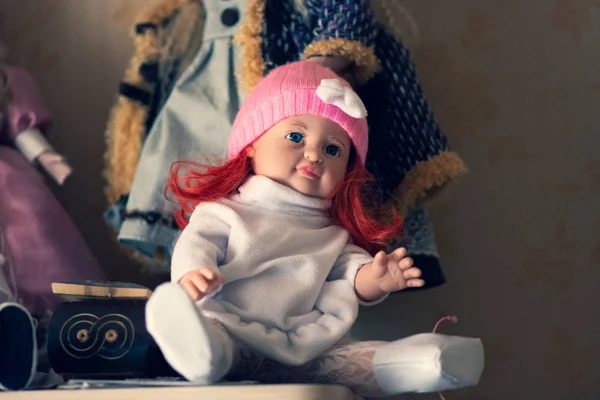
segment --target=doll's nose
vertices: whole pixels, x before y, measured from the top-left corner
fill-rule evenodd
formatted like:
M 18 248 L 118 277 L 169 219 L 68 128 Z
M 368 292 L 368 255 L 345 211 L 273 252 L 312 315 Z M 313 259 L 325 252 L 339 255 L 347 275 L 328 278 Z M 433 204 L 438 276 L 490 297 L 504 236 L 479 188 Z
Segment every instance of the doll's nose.
M 322 159 L 321 159 L 318 151 L 306 149 L 304 158 L 308 160 L 312 163 L 316 163 L 318 164 L 322 162 Z

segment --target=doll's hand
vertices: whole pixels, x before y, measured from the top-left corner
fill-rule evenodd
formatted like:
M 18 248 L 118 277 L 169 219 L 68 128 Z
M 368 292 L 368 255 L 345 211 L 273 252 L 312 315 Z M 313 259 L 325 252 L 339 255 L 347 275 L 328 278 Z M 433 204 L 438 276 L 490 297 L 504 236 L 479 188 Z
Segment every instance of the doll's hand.
M 189 272 L 180 279 L 179 282 L 191 298 L 194 301 L 198 301 L 215 291 L 224 281 L 222 276 L 211 269 L 211 268 L 206 267 Z
M 421 270 L 413 265 L 413 260 L 407 256 L 407 252 L 405 248 L 399 248 L 389 254 L 382 251 L 377 253 L 370 267 L 373 278 L 377 280 L 380 288 L 383 292 L 388 293 L 398 291 L 410 287 L 420 287 L 424 285 L 424 281 L 420 279 L 421 275 Z
M 39 155 L 38 159 L 37 159 L 40 164 L 53 179 L 60 185 L 62 185 L 67 177 L 72 173 L 72 169 L 66 162 L 64 158 L 59 154 L 50 150 Z

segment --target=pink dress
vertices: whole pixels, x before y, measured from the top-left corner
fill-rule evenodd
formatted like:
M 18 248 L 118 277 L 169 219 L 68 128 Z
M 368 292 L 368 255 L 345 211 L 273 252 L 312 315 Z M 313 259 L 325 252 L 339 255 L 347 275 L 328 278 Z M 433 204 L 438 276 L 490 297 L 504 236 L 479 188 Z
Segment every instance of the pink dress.
M 43 133 L 49 128 L 51 120 L 48 110 L 32 77 L 24 69 L 8 66 L 1 66 L 6 78 L 10 96 L 7 106 L 0 111 L 0 156 L 0 250 L 8 261 L 3 272 L 7 275 L 7 268 L 12 268 L 16 281 L 18 301 L 22 304 L 35 316 L 42 316 L 53 310 L 60 301 L 52 292 L 51 282 L 73 280 L 104 280 L 104 274 L 74 224 L 46 185 L 41 175 L 23 154 L 14 148 L 18 139 L 25 131 L 37 129 Z M 33 148 L 39 150 L 39 143 L 33 143 Z M 19 142 L 22 152 L 24 143 Z

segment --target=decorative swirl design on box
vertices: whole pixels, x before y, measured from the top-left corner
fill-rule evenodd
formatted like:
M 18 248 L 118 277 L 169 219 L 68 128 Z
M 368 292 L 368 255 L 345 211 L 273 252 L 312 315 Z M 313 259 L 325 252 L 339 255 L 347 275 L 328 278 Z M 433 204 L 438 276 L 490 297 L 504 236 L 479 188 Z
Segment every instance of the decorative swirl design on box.
M 62 325 L 60 333 L 60 340 L 63 350 L 73 358 L 82 359 L 86 359 L 95 356 L 110 360 L 115 360 L 124 356 L 131 350 L 135 336 L 135 327 L 131 320 L 122 314 L 109 314 L 100 318 L 94 314 L 88 313 L 81 313 L 71 317 Z

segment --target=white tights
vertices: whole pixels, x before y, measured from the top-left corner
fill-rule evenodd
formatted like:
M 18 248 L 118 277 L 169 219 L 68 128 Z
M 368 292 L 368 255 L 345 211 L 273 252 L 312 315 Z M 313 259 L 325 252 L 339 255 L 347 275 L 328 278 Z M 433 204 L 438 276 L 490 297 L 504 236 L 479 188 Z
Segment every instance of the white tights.
M 387 395 L 378 386 L 374 374 L 372 361 L 377 349 L 388 342 L 373 341 L 363 342 L 351 338 L 345 337 L 326 352 L 304 365 L 300 366 L 289 366 L 257 355 L 247 349 L 237 349 L 235 363 L 227 378 L 237 380 L 255 380 L 265 384 L 294 383 L 337 384 L 347 387 L 357 394 L 364 397 L 379 397 Z

